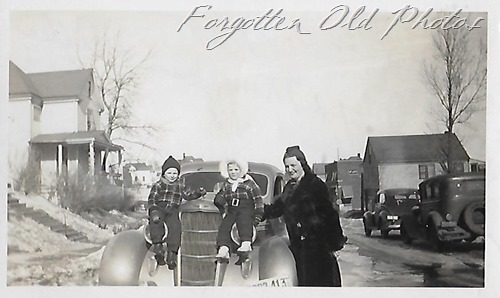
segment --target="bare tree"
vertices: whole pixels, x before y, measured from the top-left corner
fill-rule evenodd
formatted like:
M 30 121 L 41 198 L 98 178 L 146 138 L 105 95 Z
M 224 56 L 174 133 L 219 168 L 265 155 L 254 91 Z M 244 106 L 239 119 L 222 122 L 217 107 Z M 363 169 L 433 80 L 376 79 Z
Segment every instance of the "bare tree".
M 486 46 L 484 40 L 471 32 L 463 28 L 461 29 L 437 29 L 433 38 L 433 44 L 435 51 L 433 62 L 424 66 L 424 78 L 433 95 L 439 102 L 441 108 L 438 114 L 438 121 L 443 122 L 449 137 L 445 138 L 447 144 L 442 144 L 444 159 L 443 165 L 446 172 L 453 172 L 453 147 L 450 139 L 457 125 L 466 123 L 474 113 L 483 108 L 486 97 Z
M 469 120 L 472 114 L 482 107 L 482 103 L 486 97 L 486 47 L 483 40 L 473 40 L 470 32 L 464 29 L 449 29 L 447 30 L 437 29 L 433 39 L 433 44 L 436 51 L 434 58 L 434 63 L 425 66 L 424 71 L 425 78 L 431 90 L 444 110 L 441 120 L 445 123 L 447 132 L 453 132 L 456 124 L 464 123 Z M 476 42 L 475 46 L 472 42 Z M 473 53 L 475 49 L 477 53 Z
M 154 147 L 144 141 L 144 135 L 154 135 L 159 130 L 154 125 L 140 123 L 142 122 L 134 118 L 133 105 L 136 91 L 140 82 L 140 76 L 146 62 L 150 56 L 150 52 L 138 56 L 132 49 L 121 48 L 117 37 L 114 42 L 106 38 L 95 42 L 94 48 L 89 63 L 82 62 L 80 57 L 80 63 L 84 66 L 93 68 L 96 84 L 102 98 L 104 104 L 106 117 L 105 130 L 111 140 L 142 146 L 149 149 L 154 150 Z M 114 134 L 120 131 L 117 136 Z

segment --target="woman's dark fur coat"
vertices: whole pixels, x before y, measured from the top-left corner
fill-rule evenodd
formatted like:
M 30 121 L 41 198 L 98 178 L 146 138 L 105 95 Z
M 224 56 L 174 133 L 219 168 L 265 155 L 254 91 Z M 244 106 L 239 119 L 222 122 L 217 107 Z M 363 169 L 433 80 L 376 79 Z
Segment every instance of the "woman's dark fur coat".
M 342 248 L 345 241 L 338 214 L 329 198 L 328 188 L 315 174 L 307 172 L 297 185 L 290 180 L 285 187 L 282 195 L 271 205 L 265 205 L 265 218 L 274 218 L 284 215 L 285 222 L 290 240 L 290 248 L 295 258 L 299 286 L 341 286 L 340 272 L 336 258 L 330 253 Z

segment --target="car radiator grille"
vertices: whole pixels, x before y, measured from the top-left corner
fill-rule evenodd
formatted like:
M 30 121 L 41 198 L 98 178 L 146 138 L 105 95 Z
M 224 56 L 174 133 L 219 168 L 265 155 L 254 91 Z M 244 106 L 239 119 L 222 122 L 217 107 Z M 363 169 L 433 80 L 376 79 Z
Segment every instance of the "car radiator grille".
M 182 233 L 180 254 L 181 256 L 181 286 L 213 286 L 215 278 L 215 268 L 216 240 L 218 229 L 222 218 L 219 213 L 197 212 L 181 214 Z

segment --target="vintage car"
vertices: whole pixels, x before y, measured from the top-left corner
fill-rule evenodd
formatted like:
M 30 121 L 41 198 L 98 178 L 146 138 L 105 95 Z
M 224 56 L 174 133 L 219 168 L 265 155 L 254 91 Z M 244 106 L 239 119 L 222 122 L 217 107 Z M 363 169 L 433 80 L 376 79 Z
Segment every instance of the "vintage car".
M 425 239 L 430 243 L 433 250 L 441 252 L 447 242 L 464 240 L 473 241 L 479 236 L 485 236 L 485 173 L 463 173 L 461 174 L 451 174 L 435 176 L 421 182 L 419 186 L 420 202 L 412 209 L 412 213 L 403 217 L 401 231 L 402 241 L 409 244 L 415 239 Z
M 380 230 L 382 237 L 387 237 L 391 230 L 399 230 L 402 216 L 411 212 L 412 207 L 416 205 L 418 201 L 418 189 L 406 188 L 394 188 L 378 191 L 375 201 L 368 205 L 368 210 L 363 215 L 363 220 L 365 235 L 370 236 L 373 230 Z
M 297 284 L 295 261 L 288 247 L 289 242 L 284 222 L 281 218 L 263 221 L 255 229 L 255 239 L 250 257 L 250 265 L 238 266 L 234 264 L 238 258 L 237 254 L 232 254 L 229 264 L 216 265 L 216 237 L 222 217 L 213 201 L 219 186 L 224 179 L 219 172 L 219 162 L 194 162 L 181 165 L 181 179 L 184 179 L 186 186 L 195 189 L 204 188 L 208 193 L 199 199 L 182 203 L 179 214 L 182 228 L 181 245 L 177 260 L 177 267 L 170 271 L 167 266 L 159 266 L 157 272 L 151 272 L 150 265 L 153 255 L 150 250 L 151 244 L 148 240 L 147 225 L 135 230 L 123 231 L 113 237 L 106 246 L 100 263 L 99 274 L 99 285 L 191 286 L 293 286 Z M 281 193 L 285 184 L 285 175 L 275 167 L 267 164 L 250 162 L 249 173 L 260 187 L 264 203 L 271 203 L 274 197 Z

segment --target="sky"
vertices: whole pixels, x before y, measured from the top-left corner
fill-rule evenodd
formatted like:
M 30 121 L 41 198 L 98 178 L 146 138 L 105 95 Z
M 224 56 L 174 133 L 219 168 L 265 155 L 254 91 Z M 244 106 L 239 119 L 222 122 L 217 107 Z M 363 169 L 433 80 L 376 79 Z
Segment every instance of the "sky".
M 397 3 L 388 10 L 369 5 L 350 25 L 352 30 L 365 18 L 358 29 L 348 31 L 347 26 L 324 30 L 339 21 L 346 24 L 360 5 L 341 5 L 338 12 L 327 19 L 336 3 L 301 10 L 291 5 L 262 5 L 244 10 L 217 2 L 184 4 L 182 9 L 144 10 L 33 10 L 15 11 L 10 14 L 10 59 L 26 73 L 75 69 L 81 68 L 80 60 L 88 61 L 96 40 L 106 35 L 110 42 L 131 53 L 130 57 L 136 61 L 150 53 L 139 76 L 139 84 L 134 93 L 133 111 L 138 123 L 151 124 L 161 129 L 157 137 L 142 137 L 157 151 L 116 141 L 125 147 L 126 158 L 162 162 L 169 154 L 181 159 L 184 154 L 211 160 L 235 157 L 281 166 L 281 158 L 286 147 L 300 144 L 310 163 L 328 162 L 364 153 L 367 136 L 426 134 L 444 132 L 445 128 L 435 120 L 436 100 L 429 91 L 422 77 L 423 64 L 431 61 L 433 29 L 410 28 L 415 22 L 396 24 L 382 40 L 381 38 L 396 17 L 393 12 L 405 6 Z M 231 21 L 239 16 L 249 20 L 272 10 L 269 16 L 276 14 L 281 7 L 280 17 L 285 17 L 281 27 L 289 27 L 298 18 L 302 34 L 296 28 L 281 30 L 238 30 L 225 42 L 211 50 L 209 40 L 224 33 L 218 28 L 205 29 L 210 20 L 228 17 Z M 470 156 L 482 160 L 486 160 L 486 109 L 475 114 L 466 126 L 457 128 L 457 132 Z M 482 21 L 482 28 L 471 31 L 471 36 L 485 33 L 486 21 Z M 420 17 L 428 7 L 416 6 Z M 428 18 L 431 22 L 440 16 L 432 13 Z M 204 17 L 187 18 L 190 14 Z M 475 17 L 466 21 L 471 25 Z M 365 24 L 374 11 L 373 18 Z

